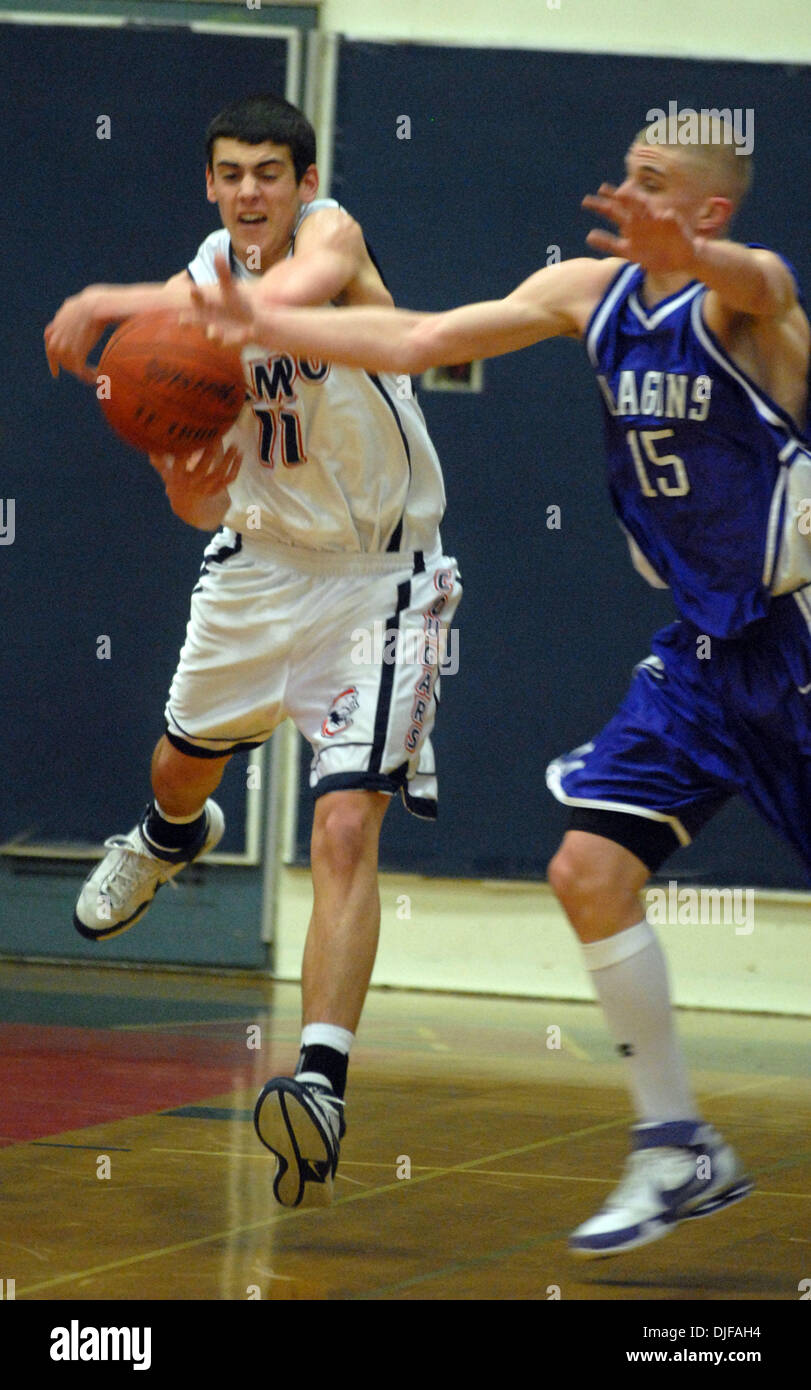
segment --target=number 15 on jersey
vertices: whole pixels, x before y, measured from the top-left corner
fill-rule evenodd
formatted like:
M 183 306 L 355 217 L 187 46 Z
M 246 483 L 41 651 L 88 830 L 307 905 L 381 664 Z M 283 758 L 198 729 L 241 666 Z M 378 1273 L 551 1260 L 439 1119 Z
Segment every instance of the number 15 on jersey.
M 664 496 L 683 496 L 689 493 L 690 485 L 685 464 L 680 456 L 670 453 L 659 453 L 657 447 L 658 442 L 674 437 L 674 430 L 668 429 L 639 431 L 632 429 L 627 432 L 626 436 L 636 472 L 643 495 L 649 497 Z

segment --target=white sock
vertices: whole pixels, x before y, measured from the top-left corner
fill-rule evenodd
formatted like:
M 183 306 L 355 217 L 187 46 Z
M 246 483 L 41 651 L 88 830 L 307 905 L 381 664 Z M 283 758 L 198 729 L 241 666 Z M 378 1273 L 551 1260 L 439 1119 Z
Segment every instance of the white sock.
M 355 1035 L 351 1032 L 335 1025 L 320 1023 L 315 1023 L 304 1026 L 301 1037 L 301 1048 L 318 1045 L 327 1046 L 346 1055 L 350 1053 Z
M 650 1123 L 699 1118 L 674 1026 L 665 958 L 658 940 L 646 919 L 635 925 L 601 941 L 582 944 L 583 954 L 608 1025 L 621 1053 L 628 1060 L 630 1088 L 640 1123 Z

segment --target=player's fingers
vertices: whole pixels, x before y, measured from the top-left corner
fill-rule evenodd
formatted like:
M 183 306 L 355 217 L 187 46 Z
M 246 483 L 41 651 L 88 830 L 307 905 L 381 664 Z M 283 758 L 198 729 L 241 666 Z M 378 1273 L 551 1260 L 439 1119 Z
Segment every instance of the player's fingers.
M 604 230 L 594 229 L 587 234 L 586 241 L 593 249 L 616 255 L 627 256 L 628 248 L 626 240 Z
M 223 255 L 219 253 L 215 255 L 214 264 L 218 282 L 221 287 L 226 290 L 231 289 L 234 283 L 227 258 Z
M 191 306 L 178 311 L 178 320 L 181 325 L 205 322 L 211 315 L 213 307 L 211 300 L 212 287 L 193 286 L 190 291 Z
M 218 255 L 215 259 L 215 268 L 217 273 L 220 296 L 219 304 L 225 308 L 228 313 L 235 315 L 245 320 L 248 316 L 243 290 L 232 273 L 225 257 Z
M 628 221 L 633 218 L 646 217 L 650 215 L 650 205 L 646 196 L 638 191 L 633 190 L 624 193 L 620 192 L 615 195 L 614 202 L 621 215 L 617 220 Z
M 200 466 L 201 477 L 209 478 L 220 475 L 225 467 L 226 457 L 221 440 L 215 442 L 204 448 Z
M 223 484 L 222 453 L 218 446 L 215 450 L 209 449 L 203 451 L 203 457 L 196 469 L 193 483 L 195 492 L 203 497 L 221 491 Z
M 615 200 L 597 194 L 584 197 L 581 204 L 583 208 L 618 222 L 623 216 L 627 215 L 627 210 Z
M 97 370 L 80 360 L 66 354 L 60 354 L 52 350 L 48 355 L 49 365 L 53 377 L 58 377 L 61 368 L 68 371 L 86 384 L 96 388 L 98 384 L 98 377 Z
M 206 452 L 204 462 L 208 460 L 208 464 L 197 486 L 204 486 L 206 491 L 213 492 L 220 490 L 238 471 L 242 461 L 241 456 L 235 446 L 230 446 L 224 453 L 219 443 Z
M 232 275 L 227 261 L 224 256 L 219 255 L 215 256 L 215 268 L 219 290 L 222 298 L 228 305 L 238 301 L 238 293 L 235 281 Z
M 236 325 L 213 321 L 206 326 L 206 333 L 208 338 L 216 343 L 228 347 L 239 346 L 249 343 L 249 335 L 246 329 Z
M 185 465 L 185 473 L 193 473 L 200 463 L 205 453 L 205 449 L 201 448 L 189 455 L 186 460 Z
M 227 462 L 226 480 L 231 480 L 238 473 L 242 463 L 242 455 L 238 448 L 232 445 L 228 450 L 225 457 Z
M 54 343 L 54 326 L 52 320 L 46 327 L 43 334 L 46 354 L 51 375 L 55 378 L 59 376 L 60 364 L 58 353 Z
M 583 206 L 588 206 L 615 221 L 623 221 L 630 217 L 636 209 L 647 206 L 644 199 L 637 191 L 619 189 L 609 184 L 601 184 L 596 195 L 591 195 L 588 201 L 584 200 Z
M 174 455 L 170 454 L 162 454 L 150 453 L 148 456 L 151 464 L 162 477 L 173 472 Z

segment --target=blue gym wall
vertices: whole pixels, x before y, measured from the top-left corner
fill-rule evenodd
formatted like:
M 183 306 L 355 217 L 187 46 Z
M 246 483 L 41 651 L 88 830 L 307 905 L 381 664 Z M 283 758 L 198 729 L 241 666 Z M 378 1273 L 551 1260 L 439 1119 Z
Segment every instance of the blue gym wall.
M 43 329 L 64 298 L 90 283 L 162 280 L 186 266 L 203 238 L 219 224 L 217 209 L 206 202 L 204 132 L 210 118 L 229 100 L 251 90 L 285 90 L 285 41 L 193 33 L 188 28 L 114 29 L 0 24 L 0 86 L 7 139 L 7 189 L 15 200 L 5 287 L 7 385 L 0 410 L 3 451 L 2 496 L 15 498 L 15 543 L 0 548 L 0 583 L 4 627 L 2 654 L 4 796 L 0 805 L 0 841 L 95 843 L 131 828 L 149 796 L 149 760 L 163 728 L 163 709 L 206 539 L 171 514 L 159 479 L 142 456 L 117 440 L 105 426 L 93 392 L 68 375 L 51 381 L 42 344 Z M 164 891 L 137 934 L 106 943 L 105 957 L 261 964 L 265 954 L 259 939 L 261 870 L 216 868 Z M 0 858 L 0 953 L 94 955 L 70 926 L 73 902 L 88 865 Z M 229 826 L 220 849 L 241 853 L 245 843 L 245 760 L 229 768 L 220 793 Z M 97 139 L 98 116 L 110 116 L 110 139 Z M 110 659 L 97 659 L 97 638 L 110 638 Z
M 1 407 L 2 495 L 16 503 L 16 540 L 0 548 L 4 795 L 0 803 L 0 839 L 95 842 L 130 827 L 148 794 L 148 768 L 205 538 L 174 519 L 146 462 L 109 435 L 91 392 L 69 377 L 51 382 L 42 349 L 42 329 L 63 298 L 90 282 L 161 279 L 183 267 L 217 219 L 204 197 L 201 131 L 219 105 L 247 91 L 284 87 L 284 46 L 280 41 L 194 34 L 185 29 L 113 30 L 2 24 L 0 38 L 7 191 L 16 202 L 6 250 L 5 385 Z M 631 569 L 604 490 L 598 400 L 581 348 L 552 342 L 486 365 L 482 395 L 420 394 L 445 469 L 449 503 L 443 539 L 461 563 L 466 595 L 458 615 L 461 670 L 445 680 L 437 746 L 441 779 L 440 825 L 418 823 L 396 806 L 384 827 L 383 866 L 450 875 L 542 877 L 566 819 L 544 786 L 548 758 L 586 740 L 611 714 L 654 630 L 673 616 L 668 596 L 650 591 Z M 334 193 L 361 220 L 399 303 L 428 310 L 503 294 L 546 261 L 550 245 L 565 257 L 581 253 L 591 219 L 578 208 L 583 194 L 619 174 L 626 144 L 653 105 L 739 106 L 756 110 L 756 185 L 736 235 L 780 247 L 811 285 L 811 259 L 797 197 L 805 167 L 809 85 L 807 69 L 344 42 L 339 55 Z M 110 943 L 111 956 L 258 963 L 259 870 L 216 868 L 173 902 L 158 904 L 136 939 Z M 83 866 L 39 866 L 0 860 L 0 952 L 86 954 L 68 923 Z M 801 867 L 746 808 L 733 806 L 671 864 L 682 878 L 800 888 Z M 224 849 L 243 848 L 245 765 L 231 767 L 222 794 L 230 826 Z M 305 858 L 311 805 L 303 793 L 298 853 Z M 111 140 L 95 137 L 99 114 L 112 118 Z M 411 140 L 396 139 L 397 117 L 410 116 Z M 561 530 L 547 528 L 547 506 L 561 507 Z M 100 634 L 111 637 L 111 660 L 95 656 Z

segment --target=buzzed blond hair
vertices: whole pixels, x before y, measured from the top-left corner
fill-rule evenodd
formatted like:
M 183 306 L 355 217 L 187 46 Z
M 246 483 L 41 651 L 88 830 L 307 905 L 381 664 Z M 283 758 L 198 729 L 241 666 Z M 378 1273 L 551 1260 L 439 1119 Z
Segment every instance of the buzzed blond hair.
M 734 142 L 732 124 L 722 116 L 709 113 L 703 121 L 699 139 L 687 141 L 672 138 L 672 134 L 663 141 L 660 124 L 653 123 L 639 131 L 632 143 L 677 150 L 700 173 L 705 192 L 728 198 L 736 212 L 751 187 L 754 169 L 751 155 L 742 151 Z

